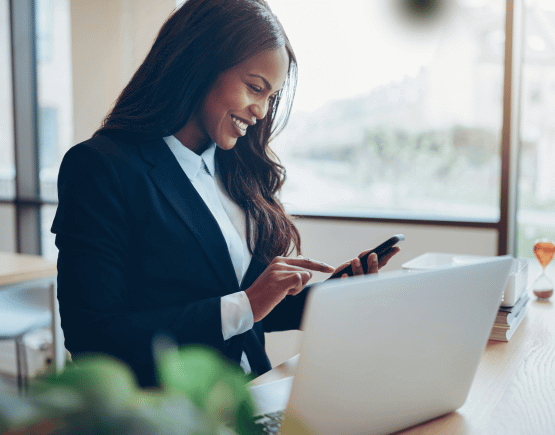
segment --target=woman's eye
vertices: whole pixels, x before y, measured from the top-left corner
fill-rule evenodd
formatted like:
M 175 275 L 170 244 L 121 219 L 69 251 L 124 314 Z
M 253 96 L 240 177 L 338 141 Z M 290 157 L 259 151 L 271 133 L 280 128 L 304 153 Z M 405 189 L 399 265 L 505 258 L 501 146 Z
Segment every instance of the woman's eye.
M 249 85 L 250 89 L 257 93 L 261 92 L 262 90 L 261 88 L 255 85 Z

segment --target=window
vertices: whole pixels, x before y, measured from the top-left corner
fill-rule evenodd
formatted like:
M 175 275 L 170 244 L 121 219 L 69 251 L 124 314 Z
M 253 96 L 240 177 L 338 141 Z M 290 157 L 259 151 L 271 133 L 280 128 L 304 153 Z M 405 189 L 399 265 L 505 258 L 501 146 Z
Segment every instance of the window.
M 434 16 L 415 16 L 389 6 L 400 2 L 348 1 L 339 7 L 337 1 L 272 0 L 271 6 L 285 27 L 298 58 L 299 76 L 296 99 L 289 125 L 276 140 L 273 147 L 289 172 L 281 198 L 289 211 L 295 213 L 364 216 L 394 216 L 415 219 L 435 219 L 496 222 L 499 218 L 500 142 L 502 122 L 505 6 L 503 0 L 444 2 L 445 6 L 436 10 Z
M 541 238 L 555 239 L 555 74 L 555 2 L 547 1 L 527 0 L 526 5 L 526 18 L 524 30 L 524 59 L 522 81 L 522 100 L 520 124 L 521 140 L 519 190 L 519 210 L 517 216 L 517 252 L 518 256 L 534 257 L 532 249 L 535 240 Z
M 55 108 L 47 107 L 40 107 L 38 120 L 39 126 L 39 153 L 40 167 L 45 168 L 55 166 L 59 160 L 57 147 L 58 135 L 58 128 L 57 111 Z
M 66 0 L 36 0 L 35 18 L 37 55 L 38 140 L 40 191 L 41 200 L 53 203 L 57 202 L 57 176 L 62 157 L 73 143 L 73 103 L 71 69 L 71 45 L 70 2 Z M 57 254 L 50 228 L 55 210 L 54 206 L 42 205 L 40 217 L 42 253 L 49 258 L 55 258 Z
M 0 0 L 0 133 L 0 201 L 8 203 L 0 203 L 0 223 L 2 230 L 2 237 L 0 237 L 0 251 L 15 252 L 15 223 L 14 208 L 10 201 L 15 197 L 15 174 L 13 146 L 13 114 L 11 57 L 10 48 L 10 33 L 9 4 L 8 0 Z
M 58 118 L 58 110 L 51 107 L 39 107 L 38 118 L 38 138 L 39 150 L 40 176 L 41 184 L 40 182 L 41 197 L 53 201 L 57 201 L 57 171 L 59 167 L 60 159 L 58 147 L 59 141 L 58 127 L 59 123 Z
M 13 199 L 15 195 L 15 184 L 14 180 L 15 176 L 14 157 L 13 151 L 14 147 L 13 138 L 13 111 L 11 57 L 10 36 L 9 4 L 8 0 L 0 0 L 0 133 L 0 200 L 6 200 Z
M 47 62 L 52 59 L 54 49 L 53 42 L 54 30 L 53 9 L 54 11 L 52 0 L 36 0 L 35 4 L 36 32 L 36 37 L 37 61 L 42 62 Z

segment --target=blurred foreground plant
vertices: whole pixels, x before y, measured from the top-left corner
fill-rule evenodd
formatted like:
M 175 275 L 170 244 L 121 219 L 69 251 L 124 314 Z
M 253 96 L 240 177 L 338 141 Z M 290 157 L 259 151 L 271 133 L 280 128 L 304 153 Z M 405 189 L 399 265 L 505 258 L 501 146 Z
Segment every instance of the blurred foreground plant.
M 33 382 L 26 398 L 0 391 L 0 434 L 54 434 L 58 435 L 75 434 L 161 435 L 194 434 L 249 434 L 254 432 L 252 420 L 253 406 L 246 384 L 250 379 L 237 367 L 233 366 L 213 351 L 206 348 L 192 347 L 177 348 L 172 346 L 159 353 L 157 366 L 160 389 L 144 390 L 139 388 L 131 370 L 122 362 L 106 356 L 91 356 L 82 358 L 58 375 L 51 375 Z

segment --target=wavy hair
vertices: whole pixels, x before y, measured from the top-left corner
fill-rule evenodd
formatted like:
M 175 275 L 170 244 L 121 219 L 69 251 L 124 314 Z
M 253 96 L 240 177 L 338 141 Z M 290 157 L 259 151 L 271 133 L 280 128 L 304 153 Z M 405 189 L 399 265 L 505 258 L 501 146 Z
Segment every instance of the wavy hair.
M 294 248 L 300 254 L 300 235 L 277 197 L 286 177 L 286 171 L 269 146 L 270 141 L 285 127 L 291 110 L 297 79 L 297 64 L 294 52 L 281 24 L 264 0 L 188 0 L 170 16 L 161 29 L 149 53 L 118 98 L 114 106 L 95 134 L 123 133 L 147 140 L 173 135 L 182 129 L 204 101 L 216 80 L 223 72 L 263 51 L 285 47 L 289 57 L 289 68 L 285 84 L 274 100 L 270 100 L 267 116 L 249 128 L 245 136 L 239 138 L 235 146 L 229 151 L 216 149 L 222 181 L 232 199 L 246 211 L 248 251 L 262 262 L 268 263 L 276 256 L 290 254 Z

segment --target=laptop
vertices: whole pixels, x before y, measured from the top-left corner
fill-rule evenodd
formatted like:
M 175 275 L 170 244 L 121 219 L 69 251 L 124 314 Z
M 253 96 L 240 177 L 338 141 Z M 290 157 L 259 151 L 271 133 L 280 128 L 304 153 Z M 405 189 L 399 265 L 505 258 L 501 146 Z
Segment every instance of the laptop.
M 512 262 L 511 256 L 485 258 L 481 263 L 449 266 L 439 269 L 423 271 L 397 271 L 324 282 L 313 287 L 303 314 L 302 324 L 303 338 L 294 377 L 250 388 L 258 413 L 273 416 L 284 416 L 281 432 L 289 435 L 301 433 L 330 435 L 345 434 L 382 434 L 394 432 L 453 411 L 462 406 L 465 401 L 500 305 Z M 270 422 L 275 430 L 280 423 Z

